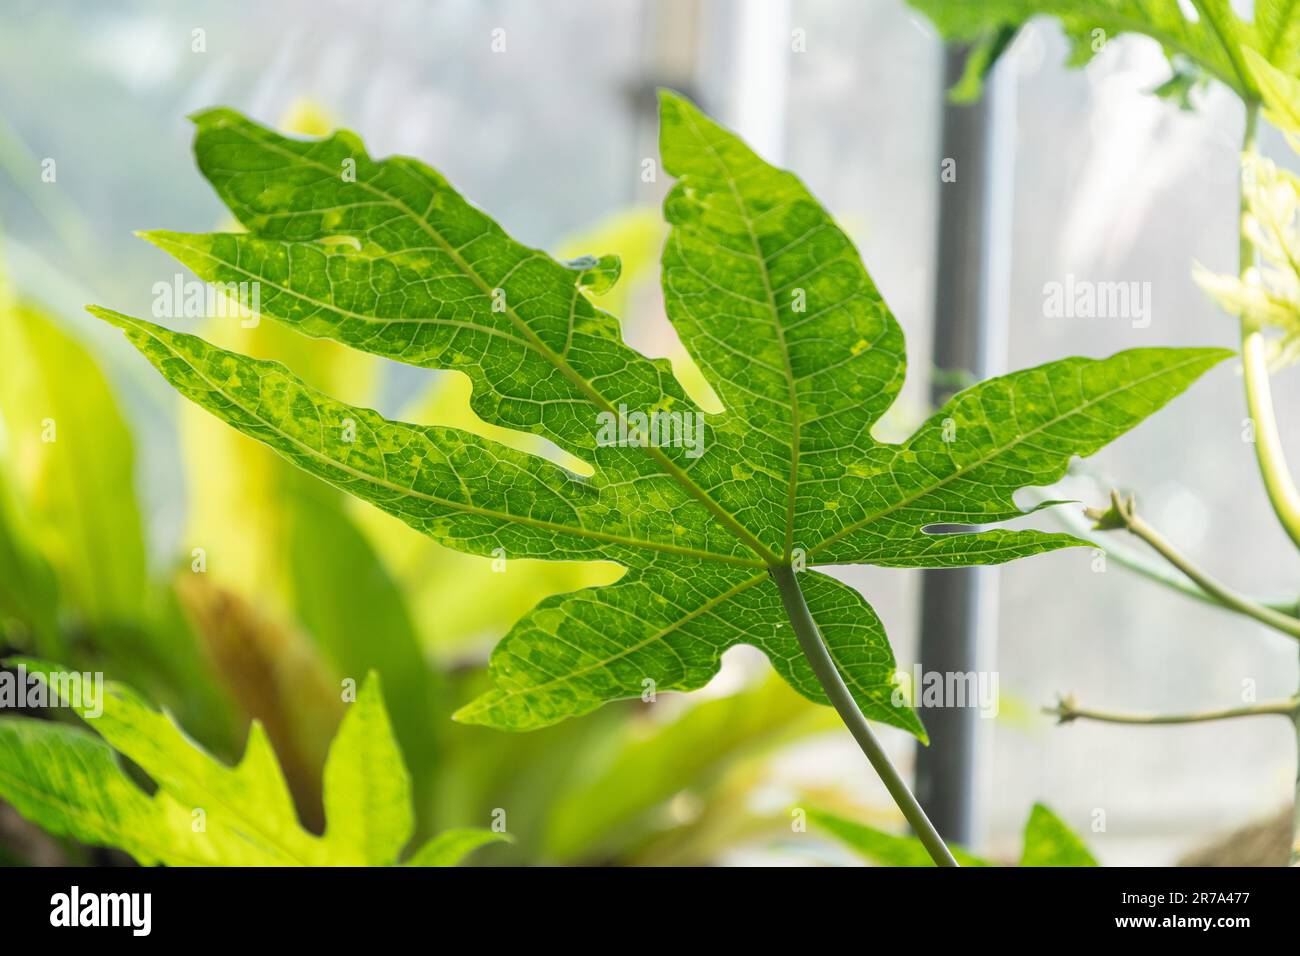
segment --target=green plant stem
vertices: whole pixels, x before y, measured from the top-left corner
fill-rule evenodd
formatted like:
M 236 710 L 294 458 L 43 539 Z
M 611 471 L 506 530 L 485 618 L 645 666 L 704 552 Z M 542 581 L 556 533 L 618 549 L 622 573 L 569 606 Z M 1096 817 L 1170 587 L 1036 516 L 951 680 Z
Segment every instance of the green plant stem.
M 1056 716 L 1061 724 L 1079 719 L 1110 723 L 1152 726 L 1197 723 L 1252 716 L 1281 715 L 1295 720 L 1300 719 L 1300 701 L 1294 698 L 1262 704 L 1182 714 L 1138 714 L 1096 710 L 1077 706 L 1069 697 L 1061 700 L 1055 707 L 1044 708 L 1044 712 Z
M 796 573 L 790 566 L 772 566 L 770 572 L 779 589 L 785 609 L 803 652 L 825 692 L 846 726 L 877 773 L 918 838 L 937 866 L 957 867 L 957 862 L 879 743 L 839 672 L 820 634 L 797 581 Z
M 1117 492 L 1112 492 L 1112 510 L 1123 522 L 1126 529 L 1149 545 L 1167 561 L 1190 579 L 1198 587 L 1222 606 L 1254 619 L 1295 639 L 1300 639 L 1300 619 L 1257 603 L 1223 584 L 1198 567 L 1162 535 L 1137 515 L 1131 503 L 1124 502 Z M 1095 509 L 1088 509 L 1088 516 L 1100 519 L 1104 515 Z
M 1288 466 L 1274 412 L 1264 333 L 1258 321 L 1243 312 L 1241 319 L 1241 352 L 1247 409 L 1254 426 L 1254 443 L 1259 469 L 1271 504 L 1281 524 L 1294 543 L 1300 548 L 1300 494 Z M 1249 209 L 1244 180 L 1240 189 L 1239 212 L 1240 218 L 1239 274 L 1244 282 L 1255 263 L 1255 248 L 1245 228 Z M 1247 102 L 1242 152 L 1246 156 L 1255 154 L 1259 103 Z
M 1293 542 L 1300 548 L 1300 495 L 1288 467 L 1274 413 L 1263 330 L 1258 321 L 1243 311 L 1241 318 L 1241 353 L 1248 414 L 1254 424 L 1254 441 L 1259 469 L 1271 504 L 1281 524 Z M 1239 274 L 1243 281 L 1254 266 L 1255 249 L 1246 228 L 1249 205 L 1243 178 L 1240 189 L 1239 212 Z M 1293 806 L 1290 862 L 1292 866 L 1300 865 L 1300 709 L 1292 714 L 1296 735 L 1296 788 Z M 1247 101 L 1242 153 L 1247 156 L 1255 154 L 1259 107 L 1258 102 Z
M 1053 517 L 1070 533 L 1092 544 L 1105 553 L 1107 558 L 1137 574 L 1177 592 L 1222 610 L 1233 610 L 1189 580 L 1185 574 L 1170 570 L 1165 565 L 1149 559 L 1136 551 L 1113 542 L 1102 542 L 1094 532 L 1089 523 L 1081 518 L 1071 509 L 1063 506 L 1053 509 Z M 1293 615 L 1300 605 L 1295 599 L 1278 596 L 1258 596 L 1241 594 L 1245 600 L 1280 613 Z M 1046 501 L 1049 496 L 1039 495 L 1040 500 Z

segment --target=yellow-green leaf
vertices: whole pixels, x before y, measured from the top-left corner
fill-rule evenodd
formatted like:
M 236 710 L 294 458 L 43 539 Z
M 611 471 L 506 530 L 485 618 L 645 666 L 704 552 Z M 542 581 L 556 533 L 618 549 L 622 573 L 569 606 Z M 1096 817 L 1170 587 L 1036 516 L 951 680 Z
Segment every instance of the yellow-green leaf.
M 155 710 L 122 684 L 108 683 L 102 687 L 102 713 L 86 715 L 86 723 L 98 736 L 68 725 L 22 717 L 0 719 L 0 797 L 49 832 L 122 849 L 143 865 L 273 866 L 394 865 L 413 828 L 410 780 L 385 712 L 377 676 L 371 675 L 346 713 L 327 759 L 325 778 L 326 831 L 321 837 L 302 828 L 277 760 L 261 724 L 253 722 L 242 760 L 228 767 L 195 744 L 168 714 Z M 63 670 L 57 665 L 19 658 L 9 662 L 44 680 Z M 115 753 L 131 760 L 157 787 L 148 794 L 122 770 Z M 61 681 L 48 680 L 51 689 L 67 686 Z

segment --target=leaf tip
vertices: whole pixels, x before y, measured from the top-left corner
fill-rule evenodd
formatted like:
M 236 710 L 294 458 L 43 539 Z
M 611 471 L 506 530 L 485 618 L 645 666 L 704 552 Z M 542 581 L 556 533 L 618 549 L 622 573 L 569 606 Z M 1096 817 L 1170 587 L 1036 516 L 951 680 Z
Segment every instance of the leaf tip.
M 686 97 L 681 93 L 669 87 L 657 87 L 656 94 L 661 109 L 669 105 L 675 105 L 680 103 L 687 102 Z
M 120 328 L 126 328 L 130 322 L 129 317 L 112 309 L 95 304 L 87 304 L 83 307 L 89 314 Z
M 464 705 L 452 713 L 451 718 L 454 722 L 467 725 L 485 725 L 486 723 L 481 714 L 482 708 L 477 698 Z
M 89 304 L 84 307 L 88 313 L 127 333 L 128 338 L 132 337 L 132 333 L 148 335 L 159 329 L 159 326 L 109 308 L 94 304 Z
M 201 129 L 226 125 L 233 119 L 242 118 L 239 113 L 228 107 L 216 106 L 214 107 L 205 107 L 191 112 L 185 117 L 193 124 Z
M 699 106 L 683 93 L 667 87 L 658 87 L 657 92 L 661 125 L 670 117 L 680 115 L 700 117 L 705 115 Z
M 1202 372 L 1207 371 L 1228 359 L 1237 357 L 1238 353 L 1235 350 L 1226 348 L 1205 348 L 1194 351 L 1200 351 L 1203 365 Z
M 149 230 L 134 230 L 132 234 L 137 238 L 143 240 L 151 245 L 180 259 L 181 255 L 177 248 L 176 238 L 180 234 L 167 230 L 153 229 Z
M 452 720 L 460 724 L 484 726 L 496 730 L 518 732 L 532 730 L 545 724 L 522 722 L 502 714 L 500 704 L 505 695 L 501 690 L 494 688 L 478 696 L 461 707 L 452 714 Z

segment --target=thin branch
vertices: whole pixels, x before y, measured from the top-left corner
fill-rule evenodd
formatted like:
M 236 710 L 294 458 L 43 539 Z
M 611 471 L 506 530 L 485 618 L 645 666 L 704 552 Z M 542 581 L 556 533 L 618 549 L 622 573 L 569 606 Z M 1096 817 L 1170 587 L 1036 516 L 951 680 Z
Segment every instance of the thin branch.
M 781 564 L 769 569 L 778 588 L 790 622 L 805 656 L 824 691 L 884 784 L 913 830 L 937 866 L 956 867 L 958 863 L 877 740 L 837 668 L 821 636 L 802 593 L 793 568 Z
M 1272 400 L 1264 334 L 1259 321 L 1243 309 L 1240 318 L 1242 366 L 1248 413 L 1253 424 L 1257 463 L 1270 502 L 1282 526 L 1294 543 L 1300 547 L 1300 494 L 1291 475 L 1282 445 Z M 1249 206 L 1245 177 L 1245 160 L 1256 152 L 1259 103 L 1247 100 L 1242 149 L 1242 168 L 1239 183 L 1239 275 L 1244 281 L 1255 265 L 1256 251 L 1247 226 Z M 1300 866 L 1300 708 L 1291 714 L 1296 733 L 1297 763 L 1296 787 L 1292 821 L 1290 865 Z
M 1103 542 L 1093 531 L 1092 526 L 1067 507 L 1051 508 L 1052 516 L 1072 534 L 1094 545 L 1116 563 L 1160 585 L 1220 609 L 1232 610 L 1191 582 L 1185 575 L 1171 571 L 1165 565 L 1149 559 L 1142 553 L 1114 542 Z M 1244 595 L 1253 603 L 1289 615 L 1300 608 L 1300 601 L 1277 596 Z M 1039 495 L 1039 500 L 1048 501 L 1047 495 Z
M 1111 491 L 1111 510 L 1086 509 L 1085 514 L 1096 522 L 1099 529 L 1108 530 L 1122 527 L 1144 541 L 1202 590 L 1221 605 L 1261 622 L 1293 638 L 1300 640 L 1300 618 L 1262 605 L 1221 583 L 1197 566 L 1158 532 L 1137 515 L 1133 498 L 1123 500 L 1118 492 Z
M 1300 712 L 1300 699 L 1294 698 L 1232 708 L 1180 714 L 1142 714 L 1095 710 L 1079 706 L 1072 695 L 1066 695 L 1059 698 L 1056 706 L 1043 708 L 1044 712 L 1057 717 L 1059 723 L 1064 724 L 1079 719 L 1118 724 L 1148 726 L 1185 724 L 1215 721 L 1240 717 L 1268 715 L 1282 715 L 1294 720 Z

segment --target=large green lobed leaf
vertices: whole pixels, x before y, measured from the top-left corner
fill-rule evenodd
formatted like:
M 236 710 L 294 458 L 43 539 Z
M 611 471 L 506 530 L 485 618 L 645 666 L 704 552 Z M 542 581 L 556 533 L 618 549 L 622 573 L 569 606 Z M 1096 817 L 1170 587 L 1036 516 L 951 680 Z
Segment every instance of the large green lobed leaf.
M 623 342 L 617 320 L 593 304 L 591 262 L 575 268 L 516 242 L 435 172 L 412 158 L 370 159 L 356 136 L 342 131 L 322 140 L 291 140 L 224 108 L 196 115 L 198 165 L 248 232 L 219 234 L 150 233 L 146 236 L 210 281 L 261 283 L 261 312 L 302 332 L 421 367 L 458 369 L 473 381 L 472 409 L 488 424 L 531 432 L 588 464 L 589 476 L 465 430 L 392 421 L 314 390 L 282 365 L 259 361 L 146 321 L 98 307 L 182 394 L 307 471 L 401 519 L 444 545 L 474 554 L 555 560 L 609 559 L 626 569 L 617 583 L 547 598 L 519 621 L 491 655 L 493 689 L 457 713 L 460 720 L 516 730 L 540 727 L 646 691 L 695 690 L 713 677 L 725 649 L 744 642 L 763 649 L 786 681 L 814 701 L 826 701 L 792 634 L 768 568 L 806 560 L 801 585 L 835 662 L 867 716 L 925 736 L 913 711 L 893 701 L 895 661 L 881 623 L 861 594 L 811 567 L 859 562 L 910 568 L 989 564 L 1081 543 L 1069 535 L 1000 530 L 932 535 L 935 524 L 981 525 L 1020 516 L 1015 489 L 1058 480 L 1072 455 L 1088 455 L 1156 410 L 1230 353 L 1207 349 L 1139 349 L 1102 360 L 1072 358 L 983 383 L 958 395 L 902 446 L 879 442 L 871 432 L 900 389 L 905 373 L 903 335 L 847 237 L 795 176 L 770 166 L 684 99 L 666 92 L 661 104 L 663 166 L 679 180 L 667 197 L 663 284 L 669 318 L 726 409 L 703 420 L 702 445 L 601 442 L 601 415 L 626 412 L 698 413 L 664 361 L 645 358 Z

